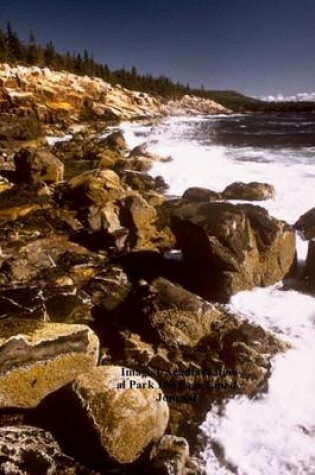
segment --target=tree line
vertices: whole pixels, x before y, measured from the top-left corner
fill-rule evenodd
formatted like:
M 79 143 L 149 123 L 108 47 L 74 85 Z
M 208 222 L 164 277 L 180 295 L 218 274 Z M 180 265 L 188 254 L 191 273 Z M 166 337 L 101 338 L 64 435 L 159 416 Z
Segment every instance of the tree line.
M 139 74 L 134 66 L 129 70 L 123 68 L 115 70 L 111 70 L 107 64 L 102 64 L 94 60 L 93 55 L 86 50 L 80 53 L 75 54 L 70 52 L 63 53 L 57 52 L 52 40 L 43 47 L 36 39 L 34 32 L 30 32 L 29 38 L 27 42 L 22 41 L 12 26 L 10 22 L 8 22 L 5 29 L 0 29 L 0 62 L 12 65 L 21 64 L 21 65 L 47 67 L 54 70 L 71 72 L 78 75 L 85 75 L 98 77 L 113 85 L 119 84 L 126 88 L 163 96 L 168 97 L 180 97 L 186 94 L 191 94 L 192 90 L 188 84 L 184 85 L 179 82 L 174 82 L 169 78 L 163 75 L 156 78 L 149 74 L 143 75 Z M 205 93 L 201 89 L 199 93 Z

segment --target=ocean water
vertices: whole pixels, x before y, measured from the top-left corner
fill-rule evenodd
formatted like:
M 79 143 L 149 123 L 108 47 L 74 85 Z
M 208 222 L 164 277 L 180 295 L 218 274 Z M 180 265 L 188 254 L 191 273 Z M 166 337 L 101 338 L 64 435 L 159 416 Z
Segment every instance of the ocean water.
M 251 399 L 241 395 L 227 401 L 220 407 L 213 407 L 201 428 L 207 438 L 207 446 L 200 456 L 209 475 L 315 475 L 315 298 L 292 290 L 283 291 L 279 283 L 270 287 L 241 292 L 232 297 L 229 306 L 235 313 L 272 331 L 292 345 L 292 350 L 272 358 L 272 369 L 267 391 Z M 274 216 L 293 224 L 301 214 L 315 206 L 315 117 L 299 115 L 281 116 L 234 116 L 184 117 L 171 118 L 156 127 L 125 124 L 123 130 L 130 147 L 146 142 L 152 152 L 173 158 L 169 163 L 157 162 L 151 171 L 152 175 L 162 175 L 170 186 L 169 194 L 180 196 L 189 186 L 200 186 L 220 192 L 229 184 L 235 181 L 249 182 L 253 181 L 268 182 L 276 187 L 276 199 L 258 203 Z M 302 264 L 307 252 L 307 243 L 298 237 L 297 247 L 299 260 Z

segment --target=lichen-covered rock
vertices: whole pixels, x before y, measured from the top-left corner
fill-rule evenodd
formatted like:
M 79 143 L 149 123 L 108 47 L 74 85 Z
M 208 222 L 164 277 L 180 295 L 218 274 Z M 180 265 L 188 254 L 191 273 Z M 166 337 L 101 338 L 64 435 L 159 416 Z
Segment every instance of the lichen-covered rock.
M 135 374 L 131 371 L 131 376 L 127 376 L 129 369 L 116 366 L 106 366 L 96 368 L 87 373 L 79 375 L 72 384 L 72 392 L 88 416 L 91 425 L 106 454 L 117 462 L 126 464 L 135 461 L 147 446 L 153 441 L 157 442 L 163 435 L 168 424 L 169 414 L 167 402 L 157 400 L 161 391 L 157 383 L 152 379 L 146 376 Z
M 211 324 L 220 317 L 220 312 L 215 306 L 211 304 L 180 286 L 172 283 L 166 279 L 162 278 L 156 278 L 147 288 L 139 289 L 141 293 L 139 301 L 139 309 L 142 314 L 142 318 L 138 317 L 133 320 L 133 327 L 131 318 L 126 321 L 126 325 L 131 324 L 130 330 L 136 330 L 146 337 L 149 341 L 158 342 L 170 348 L 183 347 L 194 347 L 203 338 L 211 333 Z
M 55 183 L 63 180 L 64 166 L 60 160 L 50 152 L 46 150 L 35 150 L 28 148 L 26 148 L 17 153 L 14 158 L 17 175 L 21 181 L 35 183 L 43 181 L 47 183 Z
M 304 239 L 310 239 L 315 238 L 315 208 L 312 208 L 301 216 L 294 225 L 295 229 L 300 232 Z
M 35 407 L 47 395 L 70 382 L 78 375 L 93 368 L 98 361 L 99 349 L 99 343 L 95 334 L 86 325 L 72 325 L 53 323 L 43 323 L 35 320 L 11 317 L 1 319 L 0 324 L 0 407 L 19 407 L 28 408 Z
M 127 243 L 129 249 L 138 250 L 151 249 L 154 245 L 154 241 L 159 241 L 159 234 L 155 226 L 157 215 L 156 211 L 141 195 L 134 192 L 120 202 L 120 221 L 123 227 L 127 228 L 129 232 Z
M 42 270 L 47 268 L 56 267 L 56 262 L 63 254 L 70 253 L 86 256 L 88 252 L 85 248 L 75 243 L 70 242 L 66 236 L 58 235 L 53 235 L 46 238 L 38 239 L 20 247 L 17 254 L 15 256 L 8 260 L 6 268 L 12 282 L 26 282 L 38 274 Z
M 195 187 L 191 187 L 186 190 L 183 195 L 183 199 L 194 202 L 206 202 L 217 201 L 221 199 L 223 199 L 222 198 L 221 194 L 205 188 Z
M 223 198 L 229 200 L 261 201 L 266 200 L 274 198 L 275 194 L 275 190 L 274 186 L 266 183 L 253 182 L 249 183 L 236 182 L 227 186 L 223 192 L 222 195 Z
M 250 289 L 256 286 L 268 286 L 284 278 L 289 274 L 296 262 L 295 239 L 295 232 L 289 225 L 270 216 L 267 211 L 260 207 L 247 204 L 241 205 L 233 205 L 229 203 L 177 203 L 171 212 L 171 228 L 177 240 L 177 246 L 183 251 L 184 261 L 187 266 L 187 275 L 191 277 L 190 285 L 192 290 L 208 299 L 216 299 L 225 301 L 232 295 L 241 290 Z
M 103 170 L 98 169 L 89 171 L 82 174 L 71 179 L 68 184 L 70 189 L 69 192 L 69 196 L 72 200 L 75 206 L 78 207 L 84 205 L 103 205 L 108 202 L 106 201 L 118 199 L 124 192 L 124 191 L 120 184 L 119 176 L 113 170 Z
M 10 426 L 0 428 L 0 471 L 1 475 L 97 475 L 97 473 L 83 466 L 63 453 L 59 446 L 50 433 L 39 428 L 30 426 L 20 426 L 18 427 Z

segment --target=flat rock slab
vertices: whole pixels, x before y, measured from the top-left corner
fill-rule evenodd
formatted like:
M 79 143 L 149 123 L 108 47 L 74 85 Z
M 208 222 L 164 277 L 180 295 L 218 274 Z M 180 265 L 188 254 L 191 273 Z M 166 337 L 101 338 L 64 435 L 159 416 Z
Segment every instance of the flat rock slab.
M 0 320 L 0 408 L 9 407 L 31 408 L 36 407 L 43 398 L 52 392 L 72 381 L 77 375 L 90 370 L 97 364 L 99 353 L 99 342 L 95 334 L 86 325 L 71 325 L 55 323 L 44 323 L 28 319 L 8 317 Z
M 96 368 L 87 373 L 79 375 L 72 385 L 72 392 L 86 413 L 91 423 L 92 428 L 106 454 L 112 459 L 120 463 L 130 463 L 136 460 L 145 448 L 153 441 L 157 441 L 163 436 L 169 420 L 169 411 L 167 403 L 159 399 L 160 390 L 157 382 L 151 378 L 140 374 L 127 375 L 134 372 L 119 366 L 106 366 Z

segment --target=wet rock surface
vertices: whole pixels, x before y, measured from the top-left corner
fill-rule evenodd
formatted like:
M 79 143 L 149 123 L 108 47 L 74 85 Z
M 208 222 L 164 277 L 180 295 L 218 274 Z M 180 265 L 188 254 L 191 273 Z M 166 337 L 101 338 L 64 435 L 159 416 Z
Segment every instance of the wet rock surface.
M 315 237 L 315 208 L 313 208 L 304 214 L 303 214 L 294 225 L 294 228 L 301 234 L 304 239 L 311 239 Z

